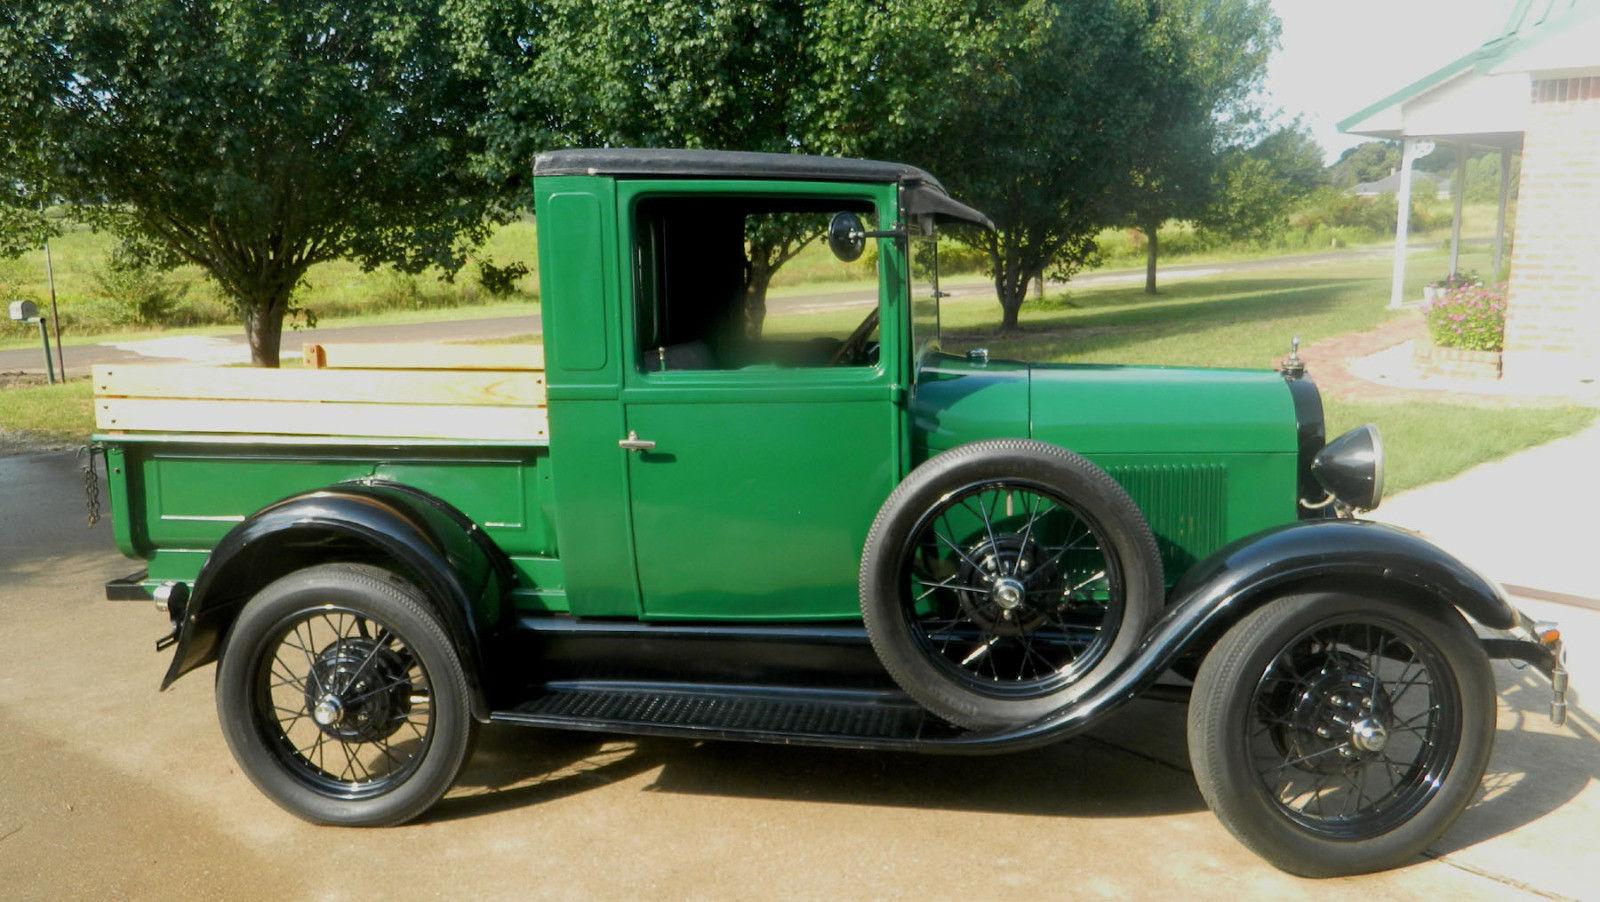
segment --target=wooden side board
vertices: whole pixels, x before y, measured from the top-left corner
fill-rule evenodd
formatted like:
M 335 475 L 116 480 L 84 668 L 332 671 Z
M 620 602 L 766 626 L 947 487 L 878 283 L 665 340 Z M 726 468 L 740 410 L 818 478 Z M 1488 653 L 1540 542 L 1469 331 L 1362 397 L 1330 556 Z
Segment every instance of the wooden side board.
M 349 343 L 345 344 L 307 344 L 303 346 L 303 359 L 306 367 L 314 369 L 447 370 L 524 371 L 543 371 L 545 367 L 544 348 L 536 344 L 497 345 Z
M 267 401 L 124 398 L 100 398 L 96 400 L 96 423 L 101 430 L 118 431 L 271 434 L 516 441 L 542 443 L 548 440 L 547 414 L 541 407 L 335 403 L 296 401 Z
M 541 406 L 545 404 L 545 379 L 541 372 L 300 370 L 186 365 L 98 365 L 92 368 L 96 396 L 217 400 L 298 401 L 519 406 Z
M 285 370 L 179 365 L 101 365 L 93 368 L 97 428 L 101 431 L 443 439 L 548 442 L 544 374 L 524 371 Z

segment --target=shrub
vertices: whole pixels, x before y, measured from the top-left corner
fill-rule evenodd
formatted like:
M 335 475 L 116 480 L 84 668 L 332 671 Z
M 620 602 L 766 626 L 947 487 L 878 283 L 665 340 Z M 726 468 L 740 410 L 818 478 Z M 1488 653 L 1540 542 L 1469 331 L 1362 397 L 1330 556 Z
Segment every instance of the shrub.
M 1456 286 L 1433 301 L 1425 308 L 1425 316 L 1433 343 L 1439 347 L 1496 352 L 1503 350 L 1506 305 L 1504 284 L 1490 288 L 1477 283 Z
M 1462 288 L 1475 287 L 1483 287 L 1485 283 L 1483 279 L 1476 271 L 1470 270 L 1460 271 L 1429 283 L 1427 287 L 1442 289 L 1447 292 Z
M 487 259 L 478 262 L 478 281 L 485 293 L 492 297 L 508 297 L 517 291 L 517 282 L 530 273 L 530 267 L 520 262 L 513 262 L 500 266 Z
M 103 311 L 104 319 L 115 325 L 151 326 L 156 325 L 174 325 L 174 314 L 188 293 L 189 286 L 171 275 L 145 263 L 141 258 L 120 247 L 112 251 L 107 261 L 92 276 L 99 305 Z

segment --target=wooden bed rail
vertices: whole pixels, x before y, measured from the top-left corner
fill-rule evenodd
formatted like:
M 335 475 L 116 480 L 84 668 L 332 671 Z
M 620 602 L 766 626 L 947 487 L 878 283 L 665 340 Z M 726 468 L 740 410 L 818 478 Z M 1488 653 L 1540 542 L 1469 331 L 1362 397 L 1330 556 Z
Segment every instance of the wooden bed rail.
M 326 344 L 310 343 L 302 346 L 304 365 L 312 369 L 329 369 L 543 371 L 545 367 L 544 348 L 536 344 L 495 345 L 354 343 Z
M 534 371 L 427 369 L 345 369 L 293 370 L 211 366 L 112 364 L 93 367 L 97 428 L 112 432 L 215 433 L 516 441 L 543 444 L 548 440 L 544 374 Z

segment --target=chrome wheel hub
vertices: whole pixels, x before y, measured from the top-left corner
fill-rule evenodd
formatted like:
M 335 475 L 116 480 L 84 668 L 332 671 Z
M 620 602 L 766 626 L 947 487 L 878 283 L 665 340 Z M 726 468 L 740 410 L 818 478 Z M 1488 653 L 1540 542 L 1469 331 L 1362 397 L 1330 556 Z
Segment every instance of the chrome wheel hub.
M 1015 578 L 1006 577 L 996 580 L 991 594 L 993 599 L 1002 610 L 1011 611 L 1021 606 L 1024 602 L 1026 590 L 1023 584 Z
M 1360 752 L 1377 753 L 1382 752 L 1388 742 L 1389 734 L 1387 728 L 1377 720 L 1368 718 L 1355 722 L 1350 729 L 1350 742 Z
M 320 726 L 326 727 L 335 725 L 341 722 L 344 716 L 344 706 L 336 696 L 327 695 L 312 710 L 313 720 Z

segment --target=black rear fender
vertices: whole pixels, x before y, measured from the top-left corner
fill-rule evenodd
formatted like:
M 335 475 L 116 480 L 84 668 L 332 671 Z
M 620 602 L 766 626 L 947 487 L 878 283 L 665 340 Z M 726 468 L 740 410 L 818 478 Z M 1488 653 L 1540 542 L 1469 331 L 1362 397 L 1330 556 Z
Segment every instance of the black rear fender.
M 388 568 L 419 585 L 436 609 L 468 675 L 474 717 L 487 720 L 489 709 L 482 674 L 484 642 L 498 629 L 506 612 L 504 597 L 514 579 L 506 556 L 466 516 L 433 496 L 397 483 L 365 480 L 287 498 L 257 512 L 234 527 L 212 551 L 184 602 L 169 609 L 176 628 L 176 653 L 161 686 L 164 690 L 182 675 L 216 660 L 230 625 L 246 601 L 273 580 L 306 566 L 333 561 L 360 561 Z

